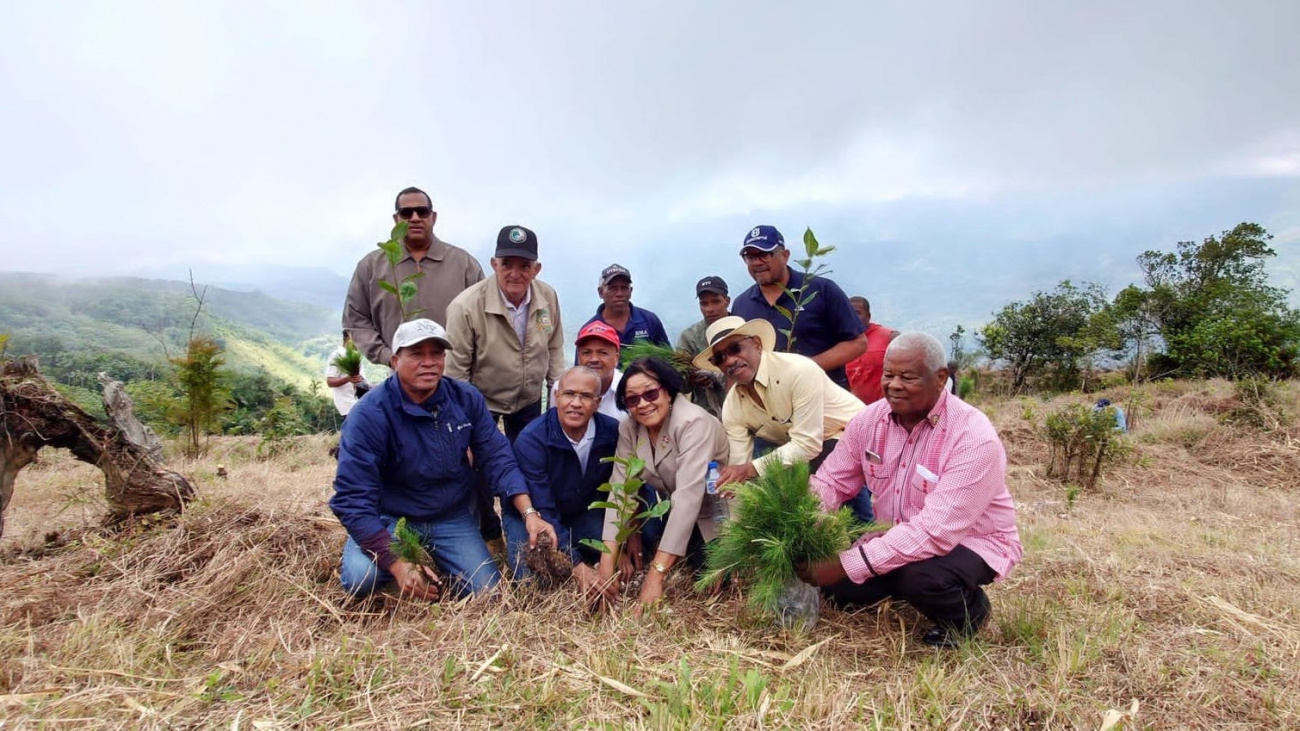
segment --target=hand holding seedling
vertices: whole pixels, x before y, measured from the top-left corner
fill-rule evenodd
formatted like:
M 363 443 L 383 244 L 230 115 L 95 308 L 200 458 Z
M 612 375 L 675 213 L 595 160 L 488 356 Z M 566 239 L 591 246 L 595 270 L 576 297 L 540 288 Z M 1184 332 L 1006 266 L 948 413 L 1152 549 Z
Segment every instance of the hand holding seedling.
M 847 575 L 838 556 L 834 556 L 815 562 L 796 565 L 796 573 L 804 582 L 814 586 L 830 586 L 846 579 Z
M 389 568 L 402 594 L 432 601 L 438 600 L 442 583 L 440 578 L 425 566 L 411 563 L 398 558 Z
M 740 465 L 730 465 L 721 467 L 719 473 L 718 486 L 721 487 L 731 484 L 743 483 L 752 480 L 758 476 L 757 470 L 752 463 L 748 462 Z M 726 498 L 734 496 L 734 491 L 728 491 L 732 494 L 725 494 Z

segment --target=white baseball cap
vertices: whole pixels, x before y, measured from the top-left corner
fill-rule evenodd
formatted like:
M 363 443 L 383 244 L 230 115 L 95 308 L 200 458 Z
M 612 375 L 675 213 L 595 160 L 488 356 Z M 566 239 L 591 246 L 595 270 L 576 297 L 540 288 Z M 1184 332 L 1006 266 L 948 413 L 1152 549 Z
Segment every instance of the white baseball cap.
M 445 349 L 452 349 L 452 344 L 448 339 L 444 328 L 434 321 L 427 319 L 416 319 L 399 325 L 393 336 L 392 351 L 395 353 L 402 348 L 412 346 L 429 339 L 437 340 Z

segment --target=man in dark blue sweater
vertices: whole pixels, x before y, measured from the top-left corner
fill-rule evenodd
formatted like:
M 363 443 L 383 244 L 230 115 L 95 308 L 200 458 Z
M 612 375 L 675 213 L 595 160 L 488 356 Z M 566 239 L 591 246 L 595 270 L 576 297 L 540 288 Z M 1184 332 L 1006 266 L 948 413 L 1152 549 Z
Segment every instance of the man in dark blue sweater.
M 443 377 L 446 351 L 452 347 L 443 328 L 433 321 L 422 319 L 400 324 L 393 337 L 392 375 L 354 407 L 343 427 L 334 495 L 329 505 L 348 533 L 341 560 L 341 584 L 351 595 L 366 595 L 385 582 L 395 581 L 401 593 L 436 601 L 443 587 L 433 572 L 394 556 L 389 548 L 398 518 L 406 517 L 408 527 L 418 533 L 440 569 L 451 577 L 450 590 L 456 595 L 481 592 L 497 586 L 501 577 L 480 534 L 475 499 L 475 476 L 468 457 L 470 448 L 503 503 L 509 502 L 525 522 L 528 543 L 535 545 L 539 534 L 555 532 L 533 505 L 507 438 L 497 429 L 482 395 L 468 384 Z
M 613 464 L 602 460 L 615 454 L 619 427 L 618 420 L 596 411 L 601 397 L 601 378 L 587 366 L 573 366 L 564 372 L 557 385 L 555 405 L 527 426 L 514 443 L 516 458 L 530 488 L 532 504 L 554 528 L 559 538 L 557 547 L 569 555 L 574 564 L 574 574 L 585 591 L 598 583 L 597 571 L 591 566 L 599 559 L 598 551 L 579 545 L 583 538 L 601 539 L 605 511 L 589 507 L 593 501 L 607 499 L 596 489 L 611 478 Z M 508 542 L 508 562 L 518 578 L 529 573 L 522 561 L 523 546 L 529 539 L 525 522 L 514 508 L 503 503 L 502 518 Z

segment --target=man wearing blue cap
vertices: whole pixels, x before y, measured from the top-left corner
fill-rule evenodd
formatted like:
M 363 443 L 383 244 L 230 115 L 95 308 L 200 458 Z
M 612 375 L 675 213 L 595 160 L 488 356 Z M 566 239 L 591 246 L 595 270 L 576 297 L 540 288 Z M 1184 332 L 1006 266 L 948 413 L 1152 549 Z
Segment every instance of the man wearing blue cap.
M 867 345 L 863 326 L 842 289 L 831 280 L 821 276 L 806 278 L 803 273 L 791 270 L 788 265 L 790 254 L 779 231 L 771 225 L 760 225 L 750 230 L 744 240 L 740 253 L 755 284 L 736 297 L 732 305 L 731 313 L 747 320 L 759 318 L 769 321 L 777 333 L 776 350 L 792 351 L 811 358 L 842 388 L 850 388 L 844 365 L 866 352 Z M 797 315 L 793 323 L 778 307 Z M 785 331 L 793 330 L 793 348 Z

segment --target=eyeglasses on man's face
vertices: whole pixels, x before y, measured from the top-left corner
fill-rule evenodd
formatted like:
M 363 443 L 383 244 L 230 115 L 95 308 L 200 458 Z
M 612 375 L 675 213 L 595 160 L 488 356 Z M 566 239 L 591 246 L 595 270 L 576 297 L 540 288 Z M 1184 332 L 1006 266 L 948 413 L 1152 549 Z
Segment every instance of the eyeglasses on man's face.
M 427 206 L 418 206 L 414 207 L 403 207 L 396 209 L 400 218 L 407 220 L 417 217 L 421 219 L 428 218 L 432 213 L 431 207 Z
M 770 258 L 776 253 L 779 247 L 768 251 L 764 251 L 752 248 L 743 250 L 740 255 L 743 260 L 748 261 L 758 261 Z
M 557 393 L 557 400 L 570 401 L 576 400 L 588 403 L 594 402 L 598 399 L 598 395 L 593 393 L 566 389 L 562 390 Z

